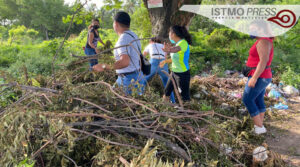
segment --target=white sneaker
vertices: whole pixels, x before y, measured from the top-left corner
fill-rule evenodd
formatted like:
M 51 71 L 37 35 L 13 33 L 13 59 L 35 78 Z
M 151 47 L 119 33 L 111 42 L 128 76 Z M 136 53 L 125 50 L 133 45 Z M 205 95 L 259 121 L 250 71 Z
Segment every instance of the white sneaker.
M 254 132 L 259 135 L 267 132 L 266 128 L 263 126 L 261 127 L 254 125 Z

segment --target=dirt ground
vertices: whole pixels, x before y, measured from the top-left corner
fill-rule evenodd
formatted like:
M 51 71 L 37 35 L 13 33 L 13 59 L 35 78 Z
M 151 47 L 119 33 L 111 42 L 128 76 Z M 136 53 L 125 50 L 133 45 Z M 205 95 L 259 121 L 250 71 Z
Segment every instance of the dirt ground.
M 267 127 L 268 132 L 267 134 L 266 141 L 269 147 L 269 149 L 274 151 L 280 154 L 286 163 L 287 166 L 300 167 L 300 97 L 290 98 L 288 103 L 289 109 L 287 110 L 283 110 L 271 111 L 271 119 L 267 120 L 265 123 Z

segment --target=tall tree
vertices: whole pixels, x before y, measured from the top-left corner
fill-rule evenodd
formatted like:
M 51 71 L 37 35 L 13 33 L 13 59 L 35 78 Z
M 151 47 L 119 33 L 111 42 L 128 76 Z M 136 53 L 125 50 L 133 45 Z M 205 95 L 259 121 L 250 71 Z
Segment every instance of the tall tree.
M 23 25 L 29 28 L 33 28 L 38 29 L 42 32 L 47 40 L 50 34 L 52 37 L 61 35 L 65 31 L 66 25 L 64 25 L 62 21 L 62 17 L 65 16 L 71 12 L 69 7 L 64 4 L 64 0 L 0 0 L 0 18 L 2 22 L 9 20 L 11 22 L 18 25 Z
M 64 0 L 23 0 L 22 6 L 20 10 L 20 14 L 19 16 L 21 24 L 24 25 L 28 27 L 38 28 L 43 31 L 45 35 L 45 39 L 49 39 L 49 34 L 53 37 L 56 33 L 60 35 L 62 35 L 58 33 L 65 31 L 65 26 L 62 21 L 62 17 L 67 15 L 68 14 L 70 10 L 69 10 L 68 6 L 64 5 Z
M 162 37 L 167 38 L 168 34 L 168 31 L 172 24 L 173 25 L 179 25 L 186 26 L 188 27 L 191 22 L 191 21 L 195 14 L 186 12 L 179 11 L 180 7 L 185 4 L 197 4 L 197 5 L 201 4 L 202 0 L 162 0 L 163 2 L 163 7 L 159 8 L 149 8 L 148 5 L 148 0 L 142 0 L 142 1 L 147 9 L 149 14 L 152 26 L 152 34 L 157 36 L 161 36 Z M 122 8 L 122 6 L 127 6 L 120 0 L 105 0 L 106 8 L 106 9 L 117 8 Z M 129 4 L 133 2 L 130 0 L 125 1 Z M 140 2 L 140 0 L 134 0 L 132 1 L 136 1 L 136 3 Z M 126 8 L 125 12 L 128 9 Z
M 152 25 L 152 33 L 155 35 L 160 36 L 166 38 L 168 37 L 168 32 L 171 25 L 174 25 L 189 26 L 194 15 L 195 14 L 191 13 L 179 11 L 180 7 L 185 4 L 201 4 L 202 0 L 163 0 L 163 7 L 159 8 L 149 8 L 148 5 L 148 0 L 143 0 L 143 1 L 145 5 L 148 9 L 150 18 Z
M 18 12 L 17 12 L 19 7 L 17 3 L 17 0 L 0 0 L 0 20 L 3 25 L 5 25 L 7 21 L 11 21 L 15 19 L 16 19 Z

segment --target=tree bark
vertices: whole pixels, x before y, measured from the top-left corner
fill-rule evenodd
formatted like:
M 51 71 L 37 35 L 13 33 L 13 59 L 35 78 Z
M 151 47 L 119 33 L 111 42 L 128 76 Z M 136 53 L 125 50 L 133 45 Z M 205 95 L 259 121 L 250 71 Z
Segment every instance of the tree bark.
M 42 25 L 43 28 L 45 32 L 45 38 L 48 42 L 49 39 L 48 30 L 46 27 L 46 26 Z
M 177 25 L 184 26 L 188 27 L 191 21 L 195 14 L 186 12 L 179 11 L 180 7 L 185 4 L 193 4 L 197 5 L 201 4 L 202 0 L 163 0 L 163 7 L 159 8 L 148 8 L 148 0 L 143 0 L 143 1 L 149 12 L 151 22 L 152 26 L 152 32 L 155 36 L 159 36 L 163 38 L 168 38 L 168 36 L 169 28 L 173 25 Z

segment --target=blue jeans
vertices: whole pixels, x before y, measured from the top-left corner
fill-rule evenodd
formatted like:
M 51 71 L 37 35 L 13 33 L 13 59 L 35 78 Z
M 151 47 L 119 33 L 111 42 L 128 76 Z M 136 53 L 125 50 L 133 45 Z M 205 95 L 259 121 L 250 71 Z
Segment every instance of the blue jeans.
M 96 53 L 95 49 L 91 48 L 87 48 L 86 46 L 85 50 L 85 54 L 88 56 L 96 55 Z M 98 59 L 90 59 L 89 61 L 90 67 L 90 69 L 91 71 L 93 66 L 98 64 Z
M 162 68 L 159 67 L 160 62 L 161 62 L 165 59 L 150 59 L 151 67 L 151 73 L 145 77 L 146 81 L 148 82 L 150 80 L 157 74 L 159 75 L 163 83 L 163 86 L 166 87 L 168 80 L 169 79 L 167 75 L 162 72 L 163 70 L 169 73 L 168 66 L 167 64 Z M 174 94 L 172 91 L 170 98 L 171 102 L 174 103 L 175 103 L 175 99 Z
M 133 90 L 136 90 L 139 95 L 141 95 L 144 93 L 146 84 L 145 78 L 142 72 L 139 73 L 138 71 L 132 74 L 124 75 L 118 75 L 118 77 L 116 81 L 116 84 L 120 87 L 122 87 L 126 95 L 131 95 L 133 92 Z
M 250 76 L 248 79 L 248 81 L 245 87 L 243 98 L 242 100 L 251 116 L 252 117 L 254 117 L 260 114 L 260 113 L 264 113 L 266 111 L 266 107 L 264 101 L 264 96 L 266 91 L 266 87 L 271 83 L 272 79 L 270 78 L 271 79 L 260 78 L 258 79 L 254 88 L 249 87 L 248 84 L 248 83 L 251 78 Z

